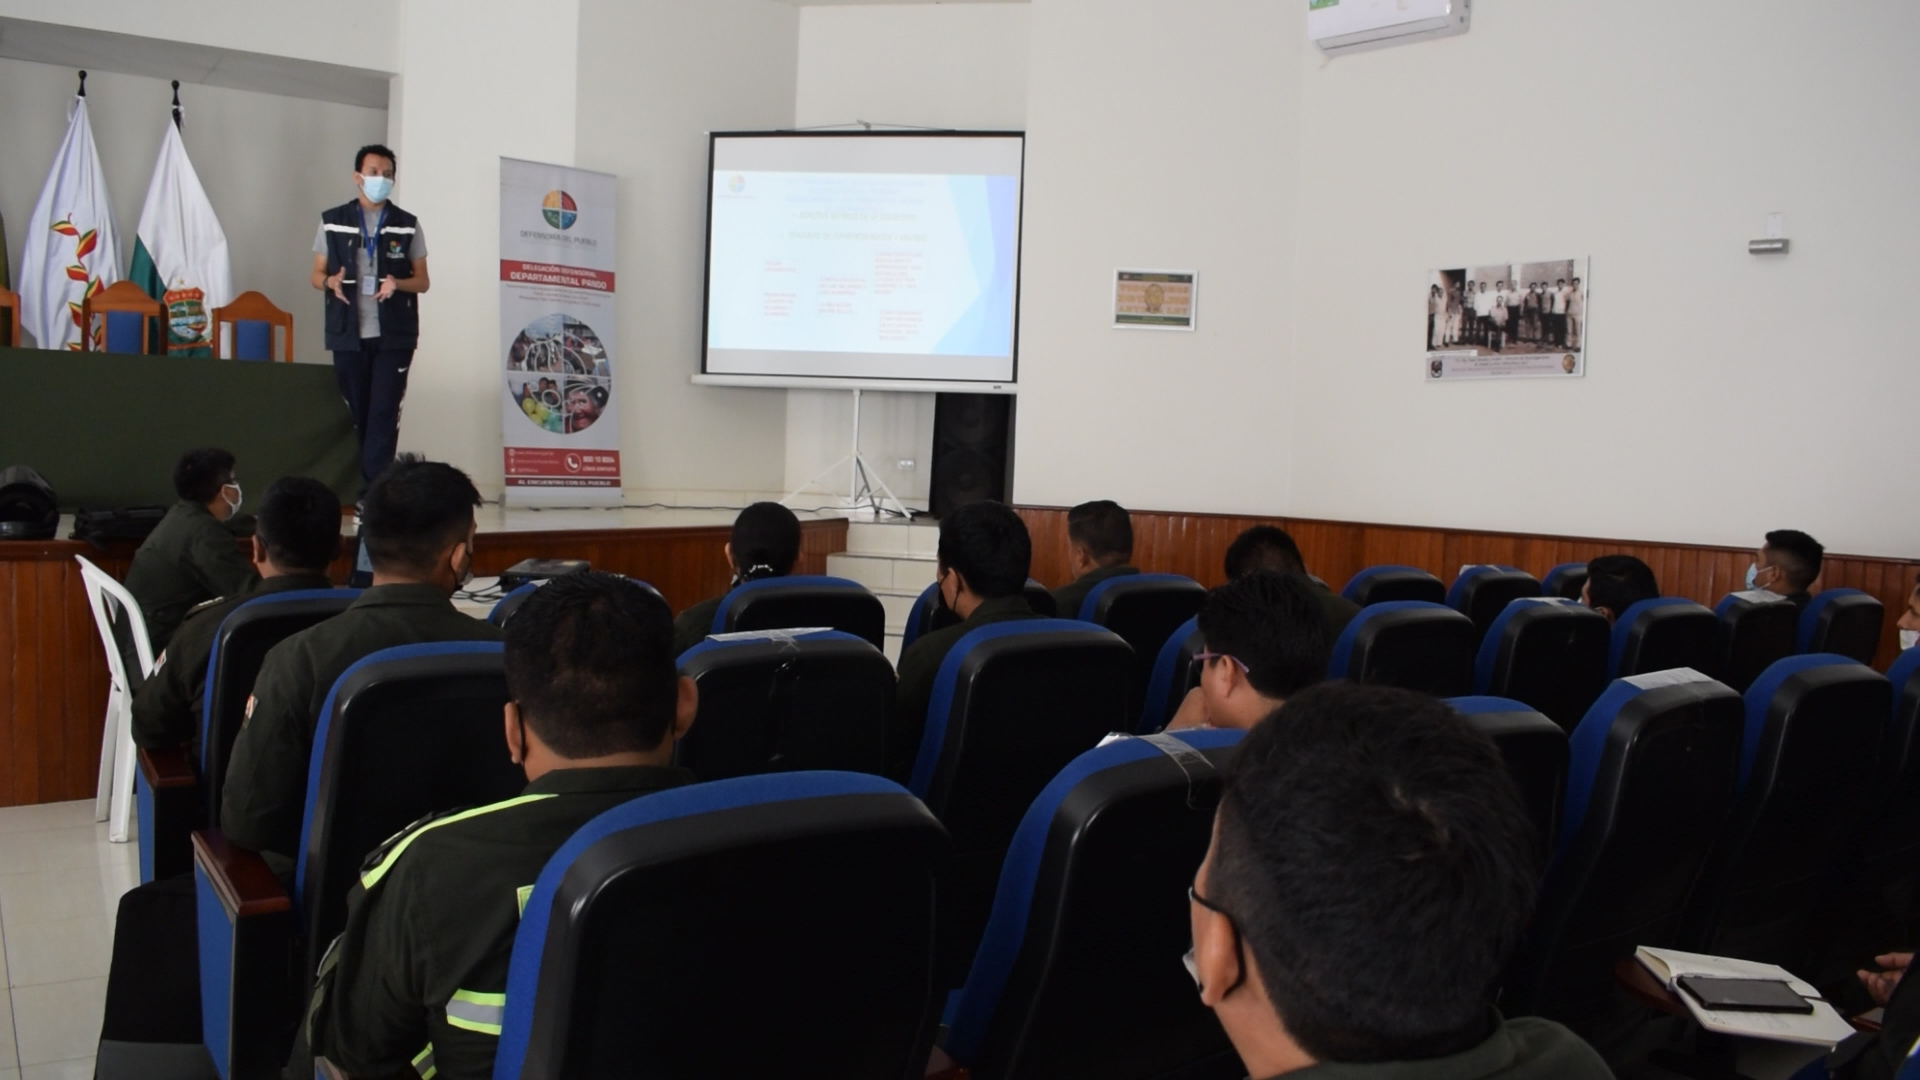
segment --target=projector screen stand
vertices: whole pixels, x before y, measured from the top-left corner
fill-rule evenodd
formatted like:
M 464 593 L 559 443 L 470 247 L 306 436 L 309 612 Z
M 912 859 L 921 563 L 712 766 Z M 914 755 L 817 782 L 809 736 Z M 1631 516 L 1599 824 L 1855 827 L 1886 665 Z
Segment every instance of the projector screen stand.
M 848 491 L 844 501 L 835 509 L 870 512 L 875 519 L 890 516 L 911 520 L 911 513 L 883 481 L 874 476 L 860 450 L 860 418 L 862 389 L 856 388 L 851 391 L 853 398 L 852 441 L 850 451 L 822 470 L 781 501 L 789 506 L 802 494 L 842 467 L 848 469 Z

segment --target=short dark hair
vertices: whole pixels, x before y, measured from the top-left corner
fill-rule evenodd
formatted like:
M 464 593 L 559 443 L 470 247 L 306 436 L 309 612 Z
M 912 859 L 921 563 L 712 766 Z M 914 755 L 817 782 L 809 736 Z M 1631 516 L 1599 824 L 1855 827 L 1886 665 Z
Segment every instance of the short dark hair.
M 1819 577 L 1823 565 L 1824 547 L 1807 533 L 1796 530 L 1775 530 L 1765 534 L 1765 546 L 1775 553 L 1776 563 L 1792 587 L 1802 592 Z
M 1295 541 L 1284 529 L 1269 525 L 1256 525 L 1245 530 L 1230 544 L 1225 556 L 1225 572 L 1229 581 L 1257 569 L 1266 569 L 1286 573 L 1307 574 L 1303 558 Z
M 1012 508 L 1000 502 L 984 500 L 966 504 L 947 514 L 941 523 L 937 549 L 938 567 L 958 571 L 972 592 L 987 599 L 1023 594 L 1031 565 L 1031 540 L 1025 523 Z
M 1128 512 L 1112 500 L 1098 500 L 1080 504 L 1068 510 L 1067 523 L 1069 541 L 1082 545 L 1096 562 L 1130 559 L 1133 549 L 1133 532 Z
M 383 157 L 393 163 L 395 173 L 397 174 L 397 156 L 394 151 L 382 144 L 375 143 L 362 146 L 356 153 L 354 171 L 360 172 L 364 164 L 364 158 L 369 155 L 375 155 Z
M 449 464 L 424 460 L 416 455 L 402 454 L 367 489 L 361 512 L 361 533 L 369 558 L 377 570 L 387 568 L 418 572 L 430 570 L 435 556 L 446 548 L 463 540 L 474 521 L 474 508 L 481 504 L 480 494 L 465 473 Z
M 677 705 L 677 676 L 672 645 L 672 615 L 664 600 L 655 592 L 619 575 L 590 571 L 557 576 L 532 593 L 506 625 L 504 665 L 509 693 L 527 723 L 547 746 L 564 758 L 577 759 L 656 749 L 672 727 Z
M 1357 1062 L 1428 1059 L 1462 1051 L 1487 1037 L 1490 1008 L 1502 968 L 1527 929 L 1540 873 L 1531 827 L 1496 746 L 1443 703 L 1420 693 L 1385 687 L 1333 682 L 1304 691 L 1244 736 L 1226 771 L 1212 863 L 1202 889 L 1232 917 L 1284 1027 L 1305 1052 L 1322 1061 Z M 1408 978 L 1381 978 L 1389 971 L 1418 972 Z
M 225 484 L 232 480 L 236 457 L 225 449 L 209 447 L 189 450 L 179 458 L 173 471 L 172 479 L 174 490 L 180 499 L 199 504 L 211 502 Z
M 1304 576 L 1259 569 L 1209 590 L 1197 617 L 1198 628 L 1209 650 L 1231 656 L 1247 666 L 1247 678 L 1255 690 L 1269 698 L 1285 699 L 1326 678 L 1331 648 L 1321 603 L 1309 580 Z
M 1617 618 L 1635 603 L 1660 597 L 1656 575 L 1646 563 L 1634 556 L 1623 554 L 1610 554 L 1591 559 L 1587 565 L 1587 589 L 1591 606 L 1608 608 Z
M 800 522 L 790 509 L 777 502 L 757 502 L 742 510 L 733 524 L 730 536 L 732 560 L 742 580 L 789 575 L 797 560 L 801 544 Z
M 341 529 L 341 501 L 335 493 L 320 481 L 306 477 L 282 477 L 267 488 L 258 510 L 256 534 L 271 561 L 282 570 L 323 573 L 339 552 Z

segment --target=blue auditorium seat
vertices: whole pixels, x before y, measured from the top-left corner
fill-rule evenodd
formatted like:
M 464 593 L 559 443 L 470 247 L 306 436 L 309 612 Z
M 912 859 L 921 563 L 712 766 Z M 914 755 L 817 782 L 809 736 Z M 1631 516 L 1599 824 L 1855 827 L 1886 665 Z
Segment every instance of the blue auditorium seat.
M 910 610 L 903 633 L 902 651 L 923 634 L 957 624 L 961 621 L 957 615 L 941 606 L 938 597 L 938 582 L 927 586 L 916 598 Z M 1028 579 L 1024 594 L 1033 612 L 1044 617 L 1055 617 L 1057 613 L 1055 601 L 1050 591 L 1034 579 Z
M 1439 578 L 1419 568 L 1397 565 L 1382 565 L 1363 569 L 1349 580 L 1340 592 L 1342 596 L 1364 607 L 1385 602 L 1414 600 L 1438 604 L 1445 603 L 1448 588 Z
M 1608 660 L 1608 678 L 1618 678 L 1686 667 L 1713 678 L 1718 676 L 1721 650 L 1719 622 L 1711 610 L 1691 601 L 1670 596 L 1638 601 L 1617 616 L 1612 629 Z
M 1810 970 L 1814 957 L 1814 918 L 1833 883 L 1842 854 L 1866 822 L 1880 771 L 1877 761 L 1889 722 L 1891 695 L 1889 680 L 1858 662 L 1833 654 L 1806 654 L 1775 662 L 1746 691 L 1739 794 L 1735 809 L 1699 879 L 1686 913 L 1682 949 L 1779 964 L 1794 972 Z
M 1334 644 L 1328 678 L 1416 690 L 1440 697 L 1457 697 L 1471 694 L 1478 634 L 1470 618 L 1453 609 L 1437 603 L 1407 600 L 1372 603 L 1351 620 Z
M 1588 576 L 1587 563 L 1581 562 L 1561 563 L 1551 568 L 1541 580 L 1544 595 L 1556 596 L 1575 601 L 1580 601 Z
M 1884 620 L 1884 607 L 1876 598 L 1855 588 L 1832 588 L 1815 595 L 1800 616 L 1797 631 L 1798 650 L 1803 653 L 1834 653 L 1865 663 L 1871 663 L 1879 647 Z
M 261 856 L 229 849 L 216 829 L 195 834 L 202 1014 L 206 1044 L 224 1080 L 255 1075 L 286 1062 L 288 1022 L 301 1014 L 304 1001 L 288 998 L 288 985 L 310 988 L 322 954 L 345 924 L 345 899 L 367 854 L 409 824 L 429 814 L 513 797 L 526 785 L 524 771 L 510 760 L 501 730 L 502 709 L 508 699 L 499 642 L 417 643 L 375 652 L 352 665 L 333 685 L 321 711 L 309 765 L 307 800 L 291 896 L 281 891 Z
M 1159 652 L 1171 633 L 1185 622 L 1196 617 L 1207 596 L 1206 589 L 1197 582 L 1182 575 L 1142 573 L 1106 579 L 1095 586 L 1084 599 L 1077 618 L 1105 628 L 1120 636 L 1134 651 L 1135 660 L 1130 702 L 1142 702 Z
M 1495 565 L 1464 566 L 1447 592 L 1446 604 L 1471 618 L 1482 636 L 1513 600 L 1543 596 L 1541 582 L 1515 567 Z
M 1696 672 L 1680 670 L 1615 680 L 1570 735 L 1568 786 L 1554 854 L 1528 939 L 1511 965 L 1502 991 L 1502 1008 L 1510 1015 L 1540 1015 L 1561 1021 L 1590 1038 L 1609 1030 L 1622 1014 L 1639 1015 L 1614 985 L 1613 965 L 1641 945 L 1676 946 L 1682 914 L 1696 875 L 1734 805 L 1740 766 L 1742 702 L 1729 688 Z
M 1095 1076 L 1117 1080 L 1174 1075 L 1210 1063 L 1236 1064 L 1231 1045 L 1177 962 L 1169 964 L 1191 945 L 1186 895 L 1208 848 L 1223 770 L 1241 731 L 1193 730 L 1114 742 L 1079 755 L 1048 784 L 1022 817 L 1000 873 L 991 916 L 965 983 L 950 1003 L 945 1051 L 980 1080 Z
M 1552 719 L 1520 701 L 1494 696 L 1474 696 L 1450 699 L 1445 702 L 1497 745 L 1540 840 L 1539 851 L 1543 867 L 1550 856 L 1557 838 L 1564 799 L 1570 756 L 1567 731 Z
M 1143 732 L 1159 730 L 1172 720 L 1189 691 L 1198 685 L 1199 673 L 1192 661 L 1203 648 L 1203 640 L 1198 630 L 1197 617 L 1188 620 L 1173 631 L 1157 651 L 1149 681 L 1137 730 Z
M 938 1011 L 933 948 L 938 864 L 947 842 L 941 826 L 918 800 L 884 778 L 849 773 L 799 772 L 716 781 L 646 795 L 603 813 L 582 827 L 547 863 L 527 900 L 512 953 L 494 1077 L 832 1077 L 838 1080 L 903 1080 L 921 1075 Z
M 1799 651 L 1797 640 L 1800 611 L 1783 595 L 1761 590 L 1728 593 L 1713 609 L 1721 625 L 1721 667 L 1719 679 L 1742 694 L 1768 666 Z
M 716 611 L 709 633 L 715 634 L 774 629 L 830 628 L 859 636 L 878 648 L 885 648 L 885 611 L 881 601 L 864 587 L 848 579 L 825 576 L 792 575 L 744 582 L 727 593 Z
M 138 843 L 142 882 L 188 873 L 193 865 L 191 834 L 194 829 L 217 826 L 226 765 L 245 715 L 245 707 L 266 652 L 286 638 L 344 610 L 360 595 L 355 589 L 298 590 L 265 594 L 235 607 L 217 629 L 209 659 L 195 760 L 176 752 L 141 752 L 135 792 L 139 816 Z
M 885 769 L 887 728 L 895 693 L 895 670 L 882 653 L 862 638 L 836 630 L 749 640 L 708 640 L 680 655 L 678 672 L 694 681 L 700 693 L 694 726 L 676 743 L 676 762 L 705 781 L 759 773 L 830 769 L 879 774 Z
M 1108 734 L 1125 730 L 1132 707 L 1129 692 L 1134 653 L 1116 634 L 1078 621 L 1034 619 L 991 624 L 968 632 L 950 650 L 937 673 L 909 786 L 947 827 L 954 841 L 943 920 L 943 961 L 957 986 L 972 955 L 992 901 L 994 883 L 1014 830 L 1031 802 L 1068 763 Z
M 1532 597 L 1513 600 L 1490 625 L 1478 648 L 1474 674 L 1474 693 L 1516 699 L 1541 712 L 1570 732 L 1606 687 L 1610 628 L 1603 615 L 1578 603 L 1558 597 Z

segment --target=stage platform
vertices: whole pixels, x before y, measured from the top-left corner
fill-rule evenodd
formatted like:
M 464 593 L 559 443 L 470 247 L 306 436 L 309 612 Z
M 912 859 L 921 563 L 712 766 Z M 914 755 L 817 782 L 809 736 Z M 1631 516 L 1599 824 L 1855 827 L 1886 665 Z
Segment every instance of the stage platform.
M 103 550 L 78 540 L 0 542 L 0 737 L 0 806 L 93 798 L 108 686 L 108 671 L 74 558 L 81 555 L 116 577 L 124 576 L 136 545 L 118 543 Z M 602 569 L 645 580 L 661 592 L 676 612 L 726 589 L 732 573 L 724 554 L 735 509 L 632 508 L 537 510 L 487 505 L 477 514 L 475 577 L 491 577 L 525 558 L 583 558 Z M 872 588 L 889 608 L 889 656 L 897 656 L 898 636 L 913 598 L 932 580 L 937 527 L 820 513 L 802 514 L 802 550 L 796 573 L 844 575 Z M 354 548 L 349 541 L 331 570 L 336 581 L 346 581 Z M 71 535 L 71 519 L 63 519 L 58 537 Z

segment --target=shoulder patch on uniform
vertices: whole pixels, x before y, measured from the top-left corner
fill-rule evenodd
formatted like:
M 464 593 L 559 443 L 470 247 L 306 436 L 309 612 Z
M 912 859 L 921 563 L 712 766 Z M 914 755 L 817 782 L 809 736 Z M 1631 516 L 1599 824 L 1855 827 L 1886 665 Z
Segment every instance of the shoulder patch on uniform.
M 360 876 L 362 888 L 370 890 L 391 871 L 398 859 L 418 838 L 436 828 L 528 803 L 553 798 L 554 794 L 530 794 L 487 805 L 435 816 L 418 823 L 392 838 L 370 857 Z
M 223 603 L 228 598 L 221 596 L 203 602 L 193 606 L 187 612 L 185 617 L 191 617 L 194 615 Z
M 257 702 L 257 697 L 250 694 L 245 709 L 243 717 L 243 729 L 251 719 L 254 713 Z

